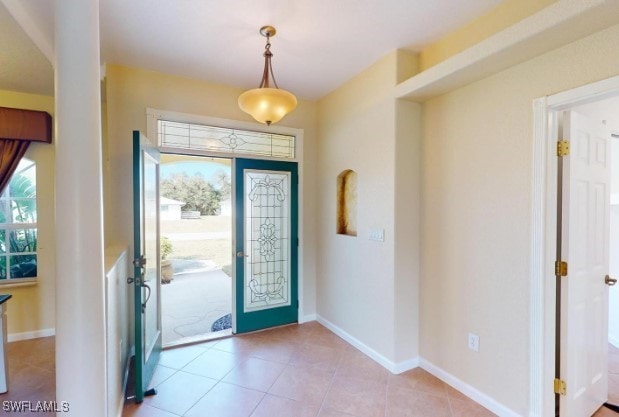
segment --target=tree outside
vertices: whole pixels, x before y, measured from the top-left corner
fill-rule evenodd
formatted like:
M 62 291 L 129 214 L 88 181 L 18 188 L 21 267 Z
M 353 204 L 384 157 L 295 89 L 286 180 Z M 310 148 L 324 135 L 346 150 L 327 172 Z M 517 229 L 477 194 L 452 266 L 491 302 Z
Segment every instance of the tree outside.
M 214 176 L 214 183 L 209 181 L 200 173 L 196 173 L 190 176 L 185 172 L 172 173 L 168 178 L 162 179 L 160 185 L 161 191 L 161 195 L 168 198 L 184 202 L 183 211 L 198 211 L 202 215 L 218 215 L 221 201 L 230 196 L 230 175 L 221 169 Z
M 222 268 L 230 276 L 231 230 L 231 220 L 229 215 L 222 215 L 220 211 L 221 203 L 231 197 L 231 178 L 229 170 L 218 169 L 211 174 L 208 179 L 200 172 L 194 172 L 190 174 L 184 170 L 176 168 L 176 172 L 169 173 L 160 181 L 160 190 L 161 196 L 183 202 L 182 211 L 199 211 L 200 219 L 163 220 L 161 224 L 162 242 L 170 242 L 172 249 L 166 252 L 168 259 L 181 260 L 203 260 L 210 261 Z
M 27 175 L 17 174 L 11 180 L 7 192 L 5 192 L 0 200 L 0 224 L 6 225 L 0 232 L 0 279 L 37 277 L 37 227 L 27 227 L 27 225 L 35 225 L 37 220 L 36 203 L 36 185 Z M 34 164 L 27 168 L 34 170 Z M 13 226 L 14 225 L 24 225 L 25 227 Z

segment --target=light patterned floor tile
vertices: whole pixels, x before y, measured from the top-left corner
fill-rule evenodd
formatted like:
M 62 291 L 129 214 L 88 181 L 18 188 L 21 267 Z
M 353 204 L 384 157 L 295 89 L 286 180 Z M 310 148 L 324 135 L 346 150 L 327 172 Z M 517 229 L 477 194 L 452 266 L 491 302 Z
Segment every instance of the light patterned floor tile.
M 292 417 L 316 417 L 320 408 L 320 404 L 294 400 L 277 396 L 266 394 L 254 412 L 250 417 L 277 417 L 281 416 Z
M 272 330 L 165 350 L 152 382 L 158 389 L 158 395 L 146 398 L 140 406 L 128 401 L 123 411 L 123 417 L 179 417 L 186 413 L 191 416 L 244 417 L 357 417 L 386 415 L 392 417 L 490 417 L 492 413 L 422 369 L 415 369 L 399 375 L 391 375 L 379 365 L 316 322 L 299 325 L 285 326 Z M 36 400 L 55 399 L 54 337 L 8 343 L 11 391 L 0 395 L 0 399 Z M 609 346 L 609 397 L 619 399 L 619 349 Z M 596 412 L 595 417 L 613 417 L 618 415 L 605 407 Z
M 333 381 L 332 386 L 325 399 L 323 406 L 330 409 L 350 414 L 359 417 L 385 417 L 385 410 L 386 392 L 387 388 L 386 381 L 377 382 L 370 379 L 336 376 Z
M 284 370 L 277 380 L 269 390 L 270 394 L 276 395 L 299 401 L 303 401 L 311 403 L 321 403 L 324 398 L 326 393 L 330 386 L 333 376 L 333 372 L 318 368 L 304 367 L 296 367 L 288 365 Z
M 192 361 L 182 368 L 183 371 L 219 380 L 234 368 L 239 365 L 248 358 L 238 353 L 232 353 L 211 349 L 200 355 Z
M 268 391 L 283 371 L 286 365 L 279 363 L 256 358 L 250 358 L 230 371 L 223 379 L 223 381 L 244 387 L 264 392 Z
M 220 382 L 214 387 L 191 408 L 183 417 L 204 417 L 208 416 L 227 417 L 249 417 L 262 399 L 265 394 L 261 392 L 247 389 L 238 386 Z
M 186 412 L 216 384 L 217 380 L 212 379 L 179 371 L 158 386 L 157 395 L 147 397 L 143 400 L 146 404 L 175 414 L 182 415 Z

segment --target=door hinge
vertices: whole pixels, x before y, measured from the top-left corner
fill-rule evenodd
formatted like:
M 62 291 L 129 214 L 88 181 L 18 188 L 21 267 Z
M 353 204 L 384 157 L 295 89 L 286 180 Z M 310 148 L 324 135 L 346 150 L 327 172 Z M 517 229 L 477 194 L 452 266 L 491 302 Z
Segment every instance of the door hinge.
M 569 141 L 567 140 L 559 140 L 557 143 L 557 157 L 561 157 L 569 155 L 570 148 Z
M 562 395 L 566 395 L 566 385 L 565 381 L 562 380 L 557 378 L 558 379 L 554 379 L 554 393 L 557 394 Z
M 561 276 L 563 277 L 568 275 L 568 263 L 563 261 L 556 261 L 555 264 L 555 275 L 557 276 Z

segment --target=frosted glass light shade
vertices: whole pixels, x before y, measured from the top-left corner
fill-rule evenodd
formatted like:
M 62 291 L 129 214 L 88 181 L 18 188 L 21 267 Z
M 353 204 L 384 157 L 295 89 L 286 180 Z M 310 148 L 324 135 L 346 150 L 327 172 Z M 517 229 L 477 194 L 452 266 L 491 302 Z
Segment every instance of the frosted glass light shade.
M 294 110 L 297 105 L 297 99 L 291 92 L 277 88 L 258 88 L 246 91 L 239 96 L 238 101 L 239 107 L 245 112 L 249 114 L 257 121 L 268 125 L 278 122 L 287 114 Z

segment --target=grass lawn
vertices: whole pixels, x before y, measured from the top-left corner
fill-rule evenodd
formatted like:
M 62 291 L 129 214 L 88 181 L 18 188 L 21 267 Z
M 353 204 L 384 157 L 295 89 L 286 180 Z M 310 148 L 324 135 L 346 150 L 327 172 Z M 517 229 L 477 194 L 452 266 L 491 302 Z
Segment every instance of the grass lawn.
M 231 216 L 203 216 L 199 219 L 161 220 L 161 231 L 162 235 L 169 233 L 191 233 L 218 232 L 231 231 Z
M 161 220 L 161 236 L 168 236 L 172 245 L 172 252 L 167 259 L 193 259 L 210 260 L 221 266 L 229 276 L 232 256 L 231 237 L 231 220 L 230 216 L 203 216 L 199 219 Z M 229 233 L 231 239 L 211 238 L 204 238 L 204 235 L 198 235 L 193 239 L 191 234 L 218 233 Z

